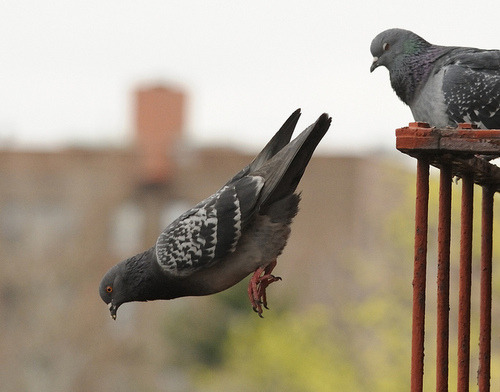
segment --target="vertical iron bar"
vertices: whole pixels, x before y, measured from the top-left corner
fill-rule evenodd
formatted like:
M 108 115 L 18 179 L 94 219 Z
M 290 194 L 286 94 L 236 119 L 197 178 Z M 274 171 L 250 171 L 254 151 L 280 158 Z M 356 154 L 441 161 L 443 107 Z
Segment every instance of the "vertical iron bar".
M 479 358 L 478 383 L 480 392 L 486 392 L 490 390 L 490 371 L 491 349 L 491 317 L 492 295 L 492 241 L 493 219 L 493 206 L 494 192 L 492 187 L 485 185 L 482 190 L 482 223 L 481 246 L 481 256 L 480 319 Z
M 448 391 L 448 361 L 449 339 L 449 289 L 450 267 L 450 244 L 451 222 L 451 199 L 452 169 L 450 164 L 444 164 L 440 169 L 439 211 L 438 236 L 438 260 L 437 283 L 437 350 L 436 373 L 436 391 L 440 392 L 444 392 Z
M 425 313 L 426 277 L 428 218 L 429 176 L 429 164 L 427 160 L 420 158 L 417 162 L 416 197 L 415 228 L 414 267 L 413 290 L 412 329 L 412 348 L 411 371 L 411 392 L 421 392 L 423 389 L 424 353 Z
M 462 178 L 461 219 L 460 261 L 459 284 L 458 334 L 458 367 L 457 392 L 469 392 L 470 351 L 470 323 L 471 301 L 472 245 L 473 221 L 473 199 L 474 183 L 472 173 L 467 173 Z

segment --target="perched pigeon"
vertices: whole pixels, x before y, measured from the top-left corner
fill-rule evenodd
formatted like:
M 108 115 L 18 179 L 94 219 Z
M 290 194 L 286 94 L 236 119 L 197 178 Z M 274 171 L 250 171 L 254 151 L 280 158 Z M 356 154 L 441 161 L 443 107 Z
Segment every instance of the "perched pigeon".
M 419 36 L 410 31 L 401 29 L 389 29 L 379 34 L 373 39 L 370 49 L 374 57 L 370 72 L 382 65 L 389 69 L 391 85 L 401 100 L 409 106 L 416 121 L 422 121 L 436 127 L 456 127 L 458 123 L 472 123 L 483 129 L 500 129 L 500 51 L 461 47 L 436 46 L 429 43 Z
M 214 194 L 180 216 L 161 233 L 153 247 L 114 266 L 103 277 L 99 290 L 101 298 L 109 306 L 111 317 L 115 320 L 118 307 L 125 302 L 171 299 L 179 297 L 208 295 L 222 291 L 234 285 L 253 272 L 248 288 L 249 299 L 254 310 L 261 316 L 266 303 L 266 287 L 279 278 L 271 274 L 277 259 L 286 245 L 292 220 L 297 213 L 300 196 L 294 192 L 316 147 L 329 128 L 331 121 L 327 114 L 321 115 L 316 122 L 290 142 L 291 137 L 300 115 L 300 110 L 296 110 L 255 159 Z

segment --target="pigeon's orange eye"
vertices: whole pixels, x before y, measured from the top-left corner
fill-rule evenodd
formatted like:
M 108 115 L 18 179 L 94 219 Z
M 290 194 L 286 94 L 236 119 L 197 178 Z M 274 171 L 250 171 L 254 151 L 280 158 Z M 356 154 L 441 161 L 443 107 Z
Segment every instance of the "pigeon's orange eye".
M 383 46 L 383 50 L 385 51 L 389 50 L 390 46 L 389 43 L 384 43 Z
M 112 287 L 108 285 L 106 288 L 106 292 L 109 293 L 110 293 L 114 290 L 113 289 Z

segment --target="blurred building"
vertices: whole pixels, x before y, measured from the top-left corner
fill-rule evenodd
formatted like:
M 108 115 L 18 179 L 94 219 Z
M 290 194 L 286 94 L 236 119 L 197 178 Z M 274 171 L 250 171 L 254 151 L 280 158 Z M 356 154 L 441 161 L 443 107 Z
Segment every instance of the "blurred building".
M 113 381 L 112 371 L 106 367 L 106 359 L 113 355 L 113 341 L 105 340 L 103 326 L 109 315 L 98 294 L 98 284 L 105 271 L 121 259 L 134 254 L 152 245 L 161 229 L 185 210 L 212 193 L 254 157 L 234 150 L 213 148 L 191 151 L 182 148 L 185 95 L 181 92 L 163 86 L 136 90 L 136 136 L 134 146 L 125 150 L 101 149 L 70 149 L 59 151 L 0 151 L 0 315 L 1 325 L 0 354 L 0 384 L 3 391 L 26 390 L 97 390 L 91 380 L 98 380 L 100 387 Z M 389 206 L 385 201 L 391 188 L 391 199 L 397 198 L 403 186 L 396 176 L 386 174 L 386 163 L 368 158 L 314 156 L 299 187 L 303 192 L 301 211 L 295 221 L 289 243 L 277 267 L 278 273 L 286 277 L 285 293 L 301 292 L 296 305 L 317 301 L 334 302 L 338 290 L 352 290 L 341 274 L 334 272 L 347 252 L 354 248 L 379 249 L 377 219 Z

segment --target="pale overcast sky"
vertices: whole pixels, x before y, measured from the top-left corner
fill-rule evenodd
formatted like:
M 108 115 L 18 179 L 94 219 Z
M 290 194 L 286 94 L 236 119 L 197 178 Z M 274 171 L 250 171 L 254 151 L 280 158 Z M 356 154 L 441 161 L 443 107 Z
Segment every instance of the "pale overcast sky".
M 381 31 L 393 27 L 407 28 L 435 44 L 500 48 L 499 0 L 453 1 L 423 0 L 410 2 L 398 0 L 361 1 L 310 0 L 306 1 L 282 0 L 277 1 L 155 0 L 130 1 L 126 0 L 72 1 L 0 0 L 0 144 L 41 146 L 104 143 L 121 145 L 130 141 L 133 125 L 131 91 L 143 83 L 164 81 L 185 89 L 190 97 L 186 129 L 189 140 L 194 144 L 221 143 L 234 146 L 260 148 L 294 109 L 301 107 L 304 113 L 298 127 L 303 128 L 326 110 L 333 118 L 333 128 L 322 144 L 324 149 L 347 151 L 394 148 L 394 129 L 405 125 L 412 120 L 410 111 L 395 95 L 390 87 L 387 70 L 381 68 L 370 74 L 371 55 L 369 49 L 372 38 Z

